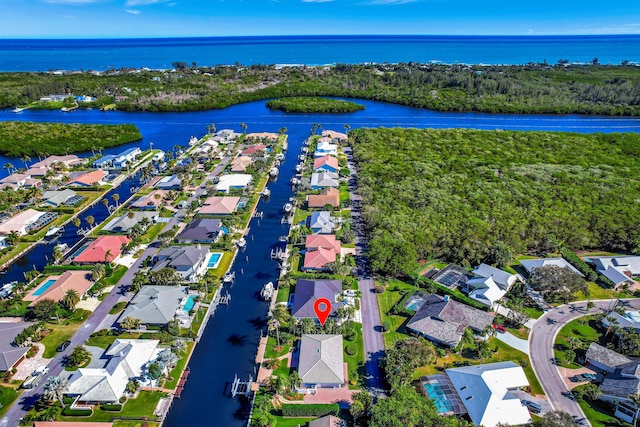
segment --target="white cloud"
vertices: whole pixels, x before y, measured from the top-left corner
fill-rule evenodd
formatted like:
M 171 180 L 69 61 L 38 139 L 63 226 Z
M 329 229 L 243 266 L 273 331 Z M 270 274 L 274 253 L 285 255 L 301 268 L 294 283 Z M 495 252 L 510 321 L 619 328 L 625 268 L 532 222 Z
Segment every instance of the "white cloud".
M 161 3 L 165 3 L 170 0 L 127 0 L 126 2 L 126 6 L 128 7 L 143 6 L 156 4 Z
M 373 0 L 367 4 L 374 5 L 396 5 L 410 3 L 417 1 L 418 0 Z
M 126 12 L 130 14 L 137 15 L 138 15 L 142 12 L 138 10 L 126 9 L 125 10 Z
M 333 0 L 302 0 L 302 2 L 307 3 L 323 3 L 335 1 Z
M 45 0 L 49 3 L 59 4 L 76 5 L 81 5 L 95 3 L 99 1 L 100 0 Z

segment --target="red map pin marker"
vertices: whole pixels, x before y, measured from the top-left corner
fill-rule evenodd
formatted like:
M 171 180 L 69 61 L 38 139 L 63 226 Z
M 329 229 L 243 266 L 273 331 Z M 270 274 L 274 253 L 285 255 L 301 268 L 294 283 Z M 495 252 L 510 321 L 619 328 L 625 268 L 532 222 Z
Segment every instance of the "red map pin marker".
M 314 306 L 314 310 L 317 317 L 321 325 L 324 326 L 325 323 L 331 312 L 331 307 L 332 309 L 331 302 L 326 298 L 320 298 L 315 301 Z

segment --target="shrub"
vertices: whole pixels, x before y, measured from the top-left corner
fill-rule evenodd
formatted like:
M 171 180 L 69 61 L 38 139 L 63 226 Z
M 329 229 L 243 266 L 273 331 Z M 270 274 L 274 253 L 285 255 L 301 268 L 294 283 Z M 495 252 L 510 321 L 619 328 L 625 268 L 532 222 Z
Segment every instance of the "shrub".
M 85 416 L 87 417 L 92 415 L 92 410 L 88 409 L 72 409 L 69 407 L 65 407 L 62 412 L 62 415 L 67 416 Z
M 566 248 L 561 251 L 563 257 L 574 267 L 583 274 L 584 274 L 588 281 L 594 281 L 598 279 L 598 274 L 587 265 L 577 254 Z
M 383 332 L 387 332 L 390 331 L 391 327 L 390 321 L 386 320 L 382 323 L 382 330 Z
M 122 405 L 120 404 L 102 404 L 101 407 L 102 410 L 107 411 L 115 411 L 115 412 L 123 410 L 122 409 Z
M 343 328 L 343 338 L 348 341 L 353 341 L 356 339 L 357 335 L 355 329 L 351 328 Z
M 345 351 L 349 356 L 353 356 L 357 354 L 357 348 L 355 344 L 349 344 L 345 347 Z
M 381 294 L 385 292 L 386 288 L 385 286 L 380 284 L 376 284 L 375 287 L 375 292 Z
M 338 404 L 307 404 L 303 405 L 297 404 L 283 404 L 281 407 L 282 413 L 284 417 L 319 417 L 327 415 L 332 415 L 337 416 L 340 409 Z

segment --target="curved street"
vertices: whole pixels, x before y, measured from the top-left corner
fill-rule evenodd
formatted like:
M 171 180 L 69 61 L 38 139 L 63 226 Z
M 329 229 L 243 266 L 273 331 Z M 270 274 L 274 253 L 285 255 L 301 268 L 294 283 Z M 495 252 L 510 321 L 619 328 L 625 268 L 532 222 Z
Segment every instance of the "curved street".
M 587 302 L 575 302 L 560 306 L 547 312 L 539 318 L 531 330 L 529 338 L 530 357 L 533 369 L 544 390 L 549 401 L 554 409 L 566 412 L 578 419 L 586 419 L 585 415 L 576 401 L 571 400 L 562 394 L 568 392 L 569 388 L 565 384 L 555 363 L 554 352 L 554 345 L 555 339 L 561 328 L 571 321 L 588 314 L 596 314 L 608 310 L 612 302 L 611 300 L 590 301 L 596 305 L 592 309 L 586 310 Z M 640 309 L 640 299 L 627 299 L 619 301 L 631 308 Z

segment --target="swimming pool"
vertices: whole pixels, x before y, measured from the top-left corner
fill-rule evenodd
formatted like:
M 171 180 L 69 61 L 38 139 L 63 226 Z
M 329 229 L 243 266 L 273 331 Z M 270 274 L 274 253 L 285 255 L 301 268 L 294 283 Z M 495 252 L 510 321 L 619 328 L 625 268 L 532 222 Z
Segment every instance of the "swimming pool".
M 80 248 L 73 254 L 72 258 L 78 257 L 81 254 L 88 248 L 89 244 L 85 244 L 87 245 L 84 245 Z
M 442 389 L 438 383 L 424 383 L 424 387 L 426 392 L 428 396 L 433 402 L 437 410 L 440 414 L 454 411 L 453 410 L 453 406 Z
M 222 257 L 223 253 L 217 252 L 215 253 L 211 253 L 210 257 L 207 264 L 207 268 L 212 269 L 213 269 L 217 268 L 219 264 Z
M 41 295 L 56 282 L 56 279 L 49 279 L 40 286 L 32 295 L 35 296 L 39 296 Z
M 188 313 L 189 313 L 194 306 L 195 304 L 194 296 L 189 296 L 186 302 L 183 307 L 183 310 Z

